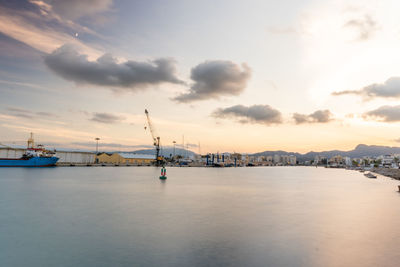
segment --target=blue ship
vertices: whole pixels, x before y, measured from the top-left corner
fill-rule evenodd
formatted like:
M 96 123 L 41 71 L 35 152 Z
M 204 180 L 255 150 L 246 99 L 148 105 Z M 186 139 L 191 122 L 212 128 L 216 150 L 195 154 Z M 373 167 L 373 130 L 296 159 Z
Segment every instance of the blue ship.
M 58 157 L 48 157 L 38 156 L 34 156 L 32 157 L 24 157 L 17 159 L 5 159 L 0 158 L 0 167 L 44 167 L 55 166 L 55 165 L 59 159 Z
M 0 158 L 0 167 L 44 167 L 55 166 L 59 158 L 54 156 L 55 152 L 44 149 L 43 145 L 34 146 L 33 133 L 31 133 L 31 137 L 28 140 L 28 144 L 27 149 L 25 153 L 21 158 Z

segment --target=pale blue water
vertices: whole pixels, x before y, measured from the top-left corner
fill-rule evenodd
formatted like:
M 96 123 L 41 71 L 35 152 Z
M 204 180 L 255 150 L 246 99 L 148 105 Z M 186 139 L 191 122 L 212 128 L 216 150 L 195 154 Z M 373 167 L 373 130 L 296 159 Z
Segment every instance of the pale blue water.
M 173 266 L 375 266 L 400 266 L 400 195 L 396 190 L 400 182 L 381 177 L 375 180 L 366 178 L 360 173 L 346 170 L 302 167 L 232 168 L 219 169 L 207 168 L 167 168 L 168 181 L 163 182 L 158 179 L 159 169 L 151 167 L 65 167 L 67 168 L 10 169 L 0 168 L 0 266 Z

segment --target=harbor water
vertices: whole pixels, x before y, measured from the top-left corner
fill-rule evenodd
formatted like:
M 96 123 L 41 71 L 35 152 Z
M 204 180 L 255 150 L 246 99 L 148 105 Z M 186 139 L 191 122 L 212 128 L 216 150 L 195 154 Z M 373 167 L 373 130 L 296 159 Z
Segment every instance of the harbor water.
M 300 167 L 208 168 L 167 168 L 167 181 L 160 180 L 160 167 L 59 167 L 55 168 L 0 168 L 0 266 L 97 266 L 284 266 L 398 266 L 400 261 L 400 193 L 396 192 L 399 182 L 380 176 L 376 179 L 368 179 L 362 173 L 340 169 Z

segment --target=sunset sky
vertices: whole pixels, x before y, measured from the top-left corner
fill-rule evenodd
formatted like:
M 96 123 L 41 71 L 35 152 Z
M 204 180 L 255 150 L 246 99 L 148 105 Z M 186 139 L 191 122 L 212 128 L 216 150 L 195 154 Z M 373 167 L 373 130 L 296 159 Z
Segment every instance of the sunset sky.
M 163 146 L 171 146 L 174 140 L 181 144 L 183 134 L 192 151 L 199 152 L 197 145 L 201 143 L 201 152 L 255 152 L 278 149 L 297 152 L 318 151 L 336 149 L 349 150 L 360 144 L 399 146 L 400 138 L 400 28 L 400 1 L 288 1 L 250 1 L 226 0 L 182 1 L 44 0 L 0 1 L 0 143 L 23 143 L 33 131 L 37 140 L 51 147 L 93 149 L 96 137 L 101 138 L 100 147 L 104 150 L 133 150 L 152 145 L 150 133 L 145 131 L 145 108 L 149 111 Z

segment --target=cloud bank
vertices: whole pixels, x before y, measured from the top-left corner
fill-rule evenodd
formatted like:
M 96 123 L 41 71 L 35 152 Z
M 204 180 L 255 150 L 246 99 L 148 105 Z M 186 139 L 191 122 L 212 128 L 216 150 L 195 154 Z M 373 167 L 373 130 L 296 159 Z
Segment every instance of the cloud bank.
M 306 114 L 293 113 L 293 118 L 296 124 L 311 123 L 326 123 L 332 120 L 331 115 L 332 117 L 332 113 L 328 110 L 318 110 L 308 115 Z
M 274 109 L 268 105 L 253 105 L 247 107 L 243 105 L 237 105 L 226 108 L 220 108 L 216 110 L 211 115 L 216 118 L 221 118 L 223 119 L 228 118 L 237 119 L 241 123 L 255 123 L 267 125 L 273 124 L 277 124 L 282 123 L 282 119 L 281 114 L 278 110 Z
M 396 106 L 391 106 L 385 105 L 387 106 L 382 106 L 374 110 L 367 112 L 363 114 L 364 118 L 368 118 L 373 119 L 380 121 L 387 122 L 396 122 L 400 121 L 400 105 Z
M 251 75 L 251 70 L 246 64 L 238 65 L 230 61 L 215 60 L 213 61 L 207 61 L 198 65 L 191 70 L 191 78 L 194 82 L 187 93 L 183 93 L 173 99 L 179 102 L 190 102 L 209 99 L 217 99 L 222 96 L 236 96 L 243 92 Z
M 109 54 L 105 54 L 94 61 L 89 61 L 86 55 L 79 54 L 72 46 L 65 45 L 53 51 L 51 54 L 45 56 L 45 63 L 49 69 L 66 80 L 72 81 L 79 85 L 80 84 L 103 86 L 118 88 L 123 88 L 130 89 L 131 91 L 162 83 L 182 84 L 183 82 L 178 79 L 176 75 L 175 61 L 171 59 L 162 58 L 147 62 L 139 62 L 130 60 L 120 63 Z
M 83 51 L 91 57 L 97 57 L 100 53 L 98 50 L 87 45 L 73 35 L 77 32 L 99 37 L 101 36 L 87 27 L 79 24 L 63 17 L 54 11 L 54 5 L 69 5 L 71 1 L 60 1 L 62 0 L 50 1 L 30 0 L 28 1 L 9 1 L 3 5 L 0 5 L 0 32 L 9 37 L 25 44 L 41 52 L 50 53 L 55 49 L 66 43 L 70 43 L 79 47 L 80 51 Z M 83 14 L 97 8 L 93 7 L 80 10 L 79 14 Z M 89 1 L 93 4 L 97 4 L 96 0 L 85 0 L 81 2 L 89 5 Z M 78 2 L 75 0 L 71 2 Z
M 53 118 L 58 117 L 54 114 L 49 112 L 39 111 L 28 110 L 26 109 L 15 107 L 7 107 L 6 110 L 8 114 L 14 117 L 17 117 L 27 119 L 37 119 L 45 117 L 48 118 Z
M 92 118 L 89 120 L 101 123 L 110 124 L 116 123 L 121 121 L 125 118 L 124 117 L 118 116 L 108 113 L 94 113 Z
M 396 98 L 400 97 L 400 77 L 391 77 L 383 83 L 376 83 L 366 86 L 359 90 L 349 90 L 337 92 L 331 94 L 337 96 L 351 94 L 358 95 L 362 96 L 366 98 L 380 97 L 387 98 Z

